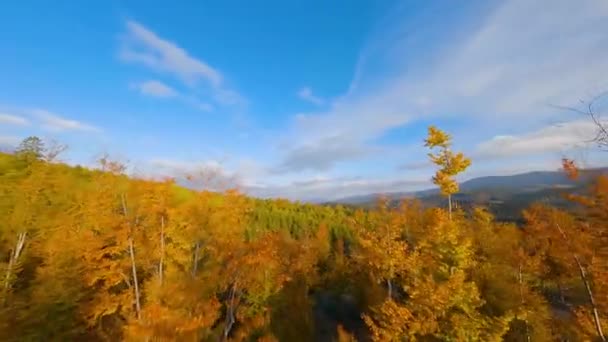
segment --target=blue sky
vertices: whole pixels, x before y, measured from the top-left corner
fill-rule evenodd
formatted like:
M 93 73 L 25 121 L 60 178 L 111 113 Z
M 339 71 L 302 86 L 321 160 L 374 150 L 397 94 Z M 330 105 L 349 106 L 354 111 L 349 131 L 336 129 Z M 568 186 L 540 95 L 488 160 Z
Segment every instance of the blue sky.
M 456 147 L 473 157 L 473 166 L 464 177 L 558 168 L 561 156 L 574 157 L 587 166 L 606 165 L 606 156 L 583 142 L 594 134 L 593 126 L 582 116 L 554 106 L 578 106 L 608 89 L 608 6 L 604 0 L 488 1 L 318 1 L 182 1 L 178 2 L 110 1 L 7 2 L 0 7 L 0 146 L 14 145 L 30 134 L 66 143 L 70 147 L 63 160 L 90 166 L 103 152 L 130 164 L 133 173 L 149 176 L 210 172 L 222 182 L 259 196 L 279 196 L 302 200 L 329 199 L 372 192 L 400 191 L 427 188 L 433 171 L 421 142 L 430 123 L 452 132 Z

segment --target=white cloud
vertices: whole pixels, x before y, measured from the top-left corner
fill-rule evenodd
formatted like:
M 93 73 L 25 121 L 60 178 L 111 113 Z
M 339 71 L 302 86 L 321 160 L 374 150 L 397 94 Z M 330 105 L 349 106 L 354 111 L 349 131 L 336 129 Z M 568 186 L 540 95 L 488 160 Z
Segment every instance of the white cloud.
M 190 161 L 162 158 L 148 160 L 142 167 L 148 177 L 174 177 L 182 184 L 192 188 L 222 191 L 231 188 L 236 188 L 250 195 L 265 198 L 283 197 L 295 200 L 316 201 L 325 201 L 347 197 L 372 193 L 385 193 L 425 189 L 431 186 L 429 177 L 425 177 L 403 180 L 398 178 L 392 179 L 385 179 L 354 177 L 336 177 L 320 174 L 310 177 L 280 181 L 274 180 L 269 182 L 268 172 L 256 162 L 249 160 L 243 160 L 229 167 L 216 160 Z
M 232 188 L 240 188 L 242 183 L 237 173 L 228 171 L 220 162 L 214 160 L 198 161 L 188 161 L 158 158 L 148 161 L 145 167 L 148 174 L 159 176 L 168 176 L 177 178 L 182 183 L 193 188 L 201 188 L 220 191 Z
M 434 164 L 430 161 L 426 159 L 422 159 L 424 160 L 412 161 L 414 162 L 408 162 L 398 166 L 398 170 L 419 170 L 428 169 L 434 167 Z
M 392 129 L 420 120 L 440 123 L 443 118 L 457 118 L 462 122 L 470 122 L 471 133 L 501 134 L 500 129 L 506 127 L 516 131 L 563 119 L 572 114 L 557 110 L 550 105 L 571 105 L 607 89 L 608 68 L 608 7 L 604 0 L 571 1 L 567 0 L 510 0 L 499 2 L 490 11 L 470 14 L 462 30 L 439 22 L 427 24 L 447 29 L 431 41 L 424 30 L 415 30 L 399 16 L 395 15 L 394 25 L 405 27 L 394 29 L 382 27 L 382 32 L 396 32 L 390 38 L 369 42 L 375 53 L 364 49 L 351 86 L 344 96 L 330 103 L 328 111 L 301 114 L 295 117 L 291 128 L 284 138 L 289 142 L 282 164 L 298 165 L 302 169 L 313 168 L 315 160 L 331 160 L 330 167 L 342 160 L 352 160 L 366 158 L 358 152 Z M 338 139 L 341 145 L 327 149 L 321 148 L 327 139 Z M 302 154 L 307 146 L 320 146 L 313 152 Z M 423 58 L 418 58 L 407 51 L 424 51 Z M 336 154 L 336 150 L 353 152 Z
M 406 112 L 401 111 L 398 107 L 384 107 L 384 99 L 388 95 L 384 94 L 379 96 L 346 99 L 335 101 L 328 112 L 311 113 L 298 115 L 286 139 L 289 145 L 280 166 L 292 166 L 285 171 L 296 171 L 308 169 L 327 170 L 342 161 L 354 161 L 370 155 L 367 151 L 377 149 L 369 146 L 374 139 L 379 137 L 389 129 L 406 124 L 410 119 Z
M 289 150 L 280 165 L 273 170 L 276 173 L 286 173 L 296 171 L 310 170 L 317 171 L 328 171 L 337 162 L 348 160 L 353 160 L 371 154 L 374 149 L 370 147 L 365 146 L 349 141 L 342 141 L 346 137 L 342 135 L 340 136 L 326 138 L 312 144 L 304 144 Z
M 243 99 L 238 93 L 226 87 L 223 75 L 217 70 L 204 61 L 191 56 L 187 51 L 173 42 L 163 38 L 139 23 L 134 21 L 126 21 L 127 33 L 118 55 L 123 61 L 142 64 L 154 70 L 171 74 L 175 76 L 189 86 L 194 87 L 203 82 L 211 91 L 212 97 L 217 103 L 229 105 L 243 103 Z
M 155 80 L 150 80 L 135 85 L 135 88 L 139 90 L 141 94 L 155 97 L 166 98 L 174 97 L 178 95 L 178 94 L 174 89 L 163 83 L 159 81 Z
M 144 95 L 153 97 L 169 99 L 167 98 L 175 99 L 192 107 L 203 112 L 213 112 L 214 106 L 208 103 L 201 101 L 194 96 L 189 96 L 181 94 L 177 91 L 164 83 L 156 80 L 149 80 L 141 83 L 133 84 L 132 87 Z
M 452 17 L 437 16 L 422 30 L 398 13 L 393 14 L 392 28 L 380 27 L 382 39 L 371 41 L 363 49 L 350 85 L 341 97 L 332 100 L 320 98 L 307 86 L 296 94 L 305 101 L 326 106 L 297 116 L 280 140 L 286 142 L 278 148 L 283 154 L 272 169 L 274 174 L 261 173 L 247 183 L 247 188 L 255 194 L 283 195 L 292 198 L 340 197 L 370 192 L 411 190 L 416 184 L 399 183 L 399 178 L 340 178 L 340 173 L 354 174 L 346 168 L 330 172 L 337 165 L 347 162 L 367 167 L 370 158 L 384 158 L 378 140 L 395 128 L 410 125 L 417 131 L 420 123 L 434 122 L 440 126 L 457 121 L 460 132 L 455 137 L 456 142 L 469 139 L 464 151 L 473 157 L 505 157 L 494 161 L 474 159 L 474 168 L 478 166 L 488 174 L 505 166 L 507 161 L 526 154 L 535 153 L 530 159 L 545 157 L 535 154 L 561 152 L 577 146 L 590 137 L 588 124 L 577 122 L 546 126 L 547 122 L 562 121 L 571 114 L 556 110 L 550 105 L 570 105 L 606 89 L 608 66 L 608 9 L 605 0 L 537 0 L 506 0 L 484 5 L 482 10 L 465 13 L 461 19 L 467 25 L 452 25 Z M 177 98 L 206 111 L 214 106 L 239 101 L 240 95 L 229 88 L 221 72 L 183 48 L 136 22 L 130 21 L 120 55 L 122 59 L 177 77 L 197 96 L 208 91 L 210 98 L 201 103 L 196 97 L 182 95 Z M 167 171 L 211 169 L 232 179 L 244 173 L 213 163 L 192 163 L 157 159 L 155 168 Z M 407 156 L 409 169 L 426 167 L 422 151 Z M 312 171 L 327 172 L 331 177 L 306 179 L 299 178 Z
M 3 113 L 0 113 L 0 124 L 7 125 L 9 125 L 26 126 L 30 124 L 29 120 L 24 117 L 20 116 Z
M 152 166 L 166 171 L 170 171 L 177 174 L 180 173 L 184 174 L 189 173 L 196 172 L 200 170 L 211 169 L 220 169 L 221 165 L 218 161 L 212 160 L 197 162 L 199 161 L 187 161 L 168 159 L 160 158 L 150 159 L 149 164 Z
M 593 123 L 588 120 L 578 120 L 544 127 L 538 130 L 517 135 L 498 135 L 489 140 L 479 144 L 476 151 L 479 157 L 500 157 L 521 156 L 552 152 L 564 152 L 576 148 L 585 146 L 590 144 L 590 140 L 594 138 L 596 134 L 597 128 Z
M 475 116 L 481 115 L 499 119 L 521 117 L 530 120 L 529 114 L 534 112 L 536 117 L 554 114 L 550 104 L 571 104 L 596 92 L 603 91 L 608 84 L 603 76 L 608 72 L 608 38 L 604 33 L 608 28 L 608 7 L 603 0 L 587 0 L 575 2 L 568 0 L 547 0 L 543 1 L 512 0 L 504 2 L 482 21 L 480 28 L 453 49 L 437 67 L 429 79 L 420 86 L 413 85 L 406 88 L 416 93 L 430 98 L 444 110 L 448 108 L 468 109 Z
M 22 140 L 21 138 L 14 136 L 0 136 L 0 147 L 4 148 L 5 147 L 14 147 L 18 145 Z
M 203 61 L 190 56 L 187 51 L 170 41 L 163 39 L 142 25 L 134 21 L 127 21 L 128 38 L 132 44 L 125 45 L 119 55 L 126 61 L 141 63 L 152 68 L 176 74 L 183 80 L 189 83 L 194 83 L 202 79 L 207 81 L 214 86 L 219 86 L 222 81 L 222 75 L 216 70 Z
M 41 122 L 42 128 L 49 131 L 59 132 L 66 131 L 100 132 L 101 131 L 99 128 L 80 121 L 75 120 L 62 117 L 43 109 L 37 109 L 32 111 L 32 114 L 36 116 Z
M 311 201 L 330 201 L 352 196 L 366 195 L 374 193 L 378 194 L 385 193 L 409 191 L 425 189 L 431 186 L 431 182 L 427 179 L 412 179 L 408 180 L 394 179 L 361 178 L 359 177 L 343 178 L 313 177 L 313 178 L 296 181 L 280 185 L 269 185 L 252 187 L 246 188 L 247 192 L 255 196 L 264 197 L 282 197 L 292 199 Z
M 325 101 L 321 98 L 317 96 L 314 95 L 310 87 L 302 87 L 297 93 L 298 97 L 301 99 L 314 104 L 316 105 L 320 105 L 324 104 Z

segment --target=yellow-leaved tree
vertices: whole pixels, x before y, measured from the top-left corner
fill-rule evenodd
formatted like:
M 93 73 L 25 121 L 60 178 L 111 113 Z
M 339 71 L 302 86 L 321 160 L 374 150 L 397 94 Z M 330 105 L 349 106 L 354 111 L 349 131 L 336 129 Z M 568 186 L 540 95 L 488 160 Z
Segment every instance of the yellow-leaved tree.
M 400 214 L 397 210 L 391 210 L 387 199 L 383 199 L 379 201 L 379 209 L 369 214 L 369 218 L 373 223 L 369 230 L 365 227 L 356 227 L 358 232 L 358 245 L 354 254 L 354 258 L 356 263 L 364 266 L 372 280 L 378 283 L 385 283 L 387 290 L 387 299 L 392 301 L 394 292 L 393 285 L 394 279 L 400 274 L 406 271 L 404 261 L 407 257 L 408 247 L 402 236 L 404 215 Z
M 373 341 L 434 340 L 457 341 L 501 341 L 506 332 L 513 317 L 511 313 L 490 317 L 483 314 L 481 310 L 485 303 L 476 284 L 470 278 L 471 271 L 477 266 L 474 256 L 473 242 L 461 227 L 461 220 L 450 220 L 442 209 L 429 209 L 429 221 L 426 227 L 426 232 L 400 261 L 401 265 L 399 274 L 395 275 L 395 290 L 392 298 L 372 307 L 369 313 L 363 315 L 363 319 L 369 328 Z
M 573 311 L 578 326 L 579 340 L 607 340 L 603 329 L 608 323 L 608 307 L 607 303 L 608 293 L 608 249 L 606 245 L 608 235 L 606 222 L 608 218 L 608 178 L 600 176 L 593 185 L 588 195 L 567 195 L 569 199 L 575 202 L 578 210 L 569 212 L 544 205 L 535 205 L 524 212 L 529 239 L 537 245 L 536 254 L 541 255 L 546 267 L 551 272 L 547 275 L 559 284 L 566 281 L 570 282 L 578 278 L 579 295 L 585 299 L 572 300 L 567 307 Z M 563 159 L 564 172 L 572 179 L 577 178 L 579 172 L 573 161 Z M 564 297 L 575 298 L 576 292 L 562 289 L 560 284 L 560 295 L 565 303 Z
M 448 209 L 450 220 L 452 212 L 452 200 L 451 196 L 459 191 L 459 186 L 454 177 L 458 174 L 465 171 L 471 164 L 470 159 L 466 157 L 460 152 L 456 153 L 451 150 L 452 141 L 450 135 L 439 129 L 431 125 L 428 129 L 428 134 L 425 140 L 425 146 L 430 148 L 433 152 L 437 148 L 437 153 L 429 153 L 430 160 L 439 167 L 433 179 L 434 184 L 438 185 L 443 195 L 447 196 L 448 200 Z

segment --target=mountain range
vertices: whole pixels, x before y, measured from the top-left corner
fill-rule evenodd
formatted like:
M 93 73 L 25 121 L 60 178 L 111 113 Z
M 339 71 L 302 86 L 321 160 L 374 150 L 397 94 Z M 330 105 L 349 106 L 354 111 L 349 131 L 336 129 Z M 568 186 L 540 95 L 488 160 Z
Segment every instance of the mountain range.
M 537 171 L 505 176 L 489 176 L 470 179 L 460 184 L 460 191 L 452 197 L 458 205 L 464 207 L 475 205 L 481 205 L 489 207 L 500 220 L 520 220 L 521 211 L 534 202 L 543 201 L 559 206 L 568 204 L 561 194 L 565 192 L 578 192 L 586 188 L 597 176 L 608 173 L 608 167 L 597 168 L 581 170 L 578 179 L 574 180 L 569 179 L 563 171 Z M 372 207 L 380 197 L 385 197 L 394 203 L 404 199 L 417 199 L 427 206 L 445 204 L 445 199 L 436 188 L 419 191 L 409 192 L 375 193 L 339 199 L 325 204 L 333 205 L 337 204 L 360 207 Z

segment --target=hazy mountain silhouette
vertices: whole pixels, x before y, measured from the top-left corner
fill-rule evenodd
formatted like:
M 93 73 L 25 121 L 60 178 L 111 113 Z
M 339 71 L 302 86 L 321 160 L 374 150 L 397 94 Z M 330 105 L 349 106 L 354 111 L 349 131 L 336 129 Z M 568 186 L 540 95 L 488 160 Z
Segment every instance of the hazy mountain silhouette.
M 500 219 L 517 219 L 522 210 L 534 202 L 545 201 L 557 205 L 566 203 L 561 195 L 567 188 L 571 191 L 580 191 L 599 175 L 608 173 L 608 167 L 600 168 L 581 170 L 579 180 L 571 180 L 561 171 L 537 171 L 505 176 L 488 176 L 470 179 L 460 184 L 460 192 L 453 196 L 454 200 L 462 206 L 481 205 L 495 208 L 495 212 L 500 214 Z M 439 193 L 439 189 L 429 189 L 421 191 L 405 192 L 397 192 L 381 194 L 377 193 L 348 197 L 327 203 L 367 207 L 375 205 L 379 197 L 384 196 L 393 201 L 398 201 L 407 198 L 415 198 L 421 200 L 424 204 L 437 206 L 442 204 L 446 201 Z

